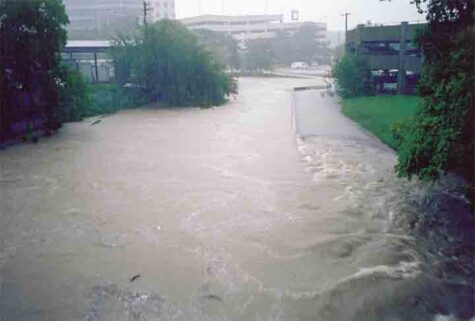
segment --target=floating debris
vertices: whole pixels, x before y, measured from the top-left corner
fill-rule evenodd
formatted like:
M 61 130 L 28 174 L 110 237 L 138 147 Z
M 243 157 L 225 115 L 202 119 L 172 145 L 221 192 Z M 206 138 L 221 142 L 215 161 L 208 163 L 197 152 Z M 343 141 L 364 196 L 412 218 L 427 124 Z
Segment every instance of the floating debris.
M 133 282 L 139 279 L 140 277 L 141 279 L 141 275 L 138 274 L 138 275 L 133 276 L 130 280 L 130 282 Z

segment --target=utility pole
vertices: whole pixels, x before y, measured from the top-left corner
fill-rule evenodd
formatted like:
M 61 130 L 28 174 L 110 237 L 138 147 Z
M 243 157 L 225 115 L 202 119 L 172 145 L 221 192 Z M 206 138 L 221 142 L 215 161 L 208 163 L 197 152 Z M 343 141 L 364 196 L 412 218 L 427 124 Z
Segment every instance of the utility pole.
M 145 0 L 143 2 L 143 20 L 145 31 L 145 38 L 148 39 L 148 23 L 147 19 L 148 15 L 148 12 L 152 10 L 152 9 L 149 3 Z
M 7 88 L 4 69 L 7 66 L 0 65 L 1 70 L 0 71 L 0 118 L 0 150 L 4 140 L 6 135 L 6 131 L 7 121 L 6 123 L 7 109 L 6 103 Z M 4 33 L 6 33 L 5 27 L 4 23 L 0 21 L 0 60 L 4 61 L 5 57 L 5 46 Z M 0 0 L 0 8 L 4 9 L 5 4 L 4 0 Z M 3 321 L 3 315 L 0 311 L 0 321 Z M 1 285 L 0 286 L 0 291 L 4 291 Z M 3 247 L 3 237 L 1 240 L 1 244 Z M 0 292 L 0 299 L 3 294 L 3 292 Z
M 345 17 L 345 44 L 347 43 L 348 39 L 348 16 L 352 14 L 350 13 L 346 12 L 343 14 L 340 15 Z
M 148 2 L 144 0 L 143 3 L 143 22 L 145 27 L 149 26 L 147 20 L 148 12 L 151 11 L 150 4 Z

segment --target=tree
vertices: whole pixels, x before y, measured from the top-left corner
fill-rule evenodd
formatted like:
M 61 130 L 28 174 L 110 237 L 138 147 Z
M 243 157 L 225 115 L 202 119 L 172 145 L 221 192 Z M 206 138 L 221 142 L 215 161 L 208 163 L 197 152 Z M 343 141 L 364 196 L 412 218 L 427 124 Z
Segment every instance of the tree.
M 128 77 L 128 81 L 138 84 L 144 91 L 149 101 L 160 102 L 174 106 L 197 105 L 219 105 L 224 103 L 226 95 L 232 93 L 233 84 L 231 78 L 225 74 L 222 66 L 214 59 L 212 55 L 199 45 L 196 36 L 178 22 L 169 20 L 162 20 L 141 30 L 138 34 L 132 36 L 117 38 L 114 42 L 113 55 L 116 60 L 127 63 L 124 74 Z
M 226 33 L 213 31 L 204 29 L 194 30 L 194 34 L 198 37 L 198 44 L 202 46 L 210 53 L 211 53 L 218 63 L 229 68 L 234 69 L 239 69 L 240 65 L 239 52 L 238 54 L 239 48 L 237 41 L 230 35 Z
M 244 66 L 248 71 L 255 72 L 261 72 L 264 70 L 270 70 L 275 58 L 273 49 L 272 45 L 269 41 L 262 39 L 257 40 L 251 40 L 247 42 L 246 46 L 246 50 L 244 54 Z
M 115 82 L 121 86 L 130 81 L 131 77 L 133 61 L 131 61 L 137 57 L 138 44 L 140 40 L 125 33 L 119 33 L 111 40 L 111 54 L 114 58 Z
M 323 64 L 329 64 L 331 59 L 331 51 L 328 46 L 328 43 L 320 40 L 318 27 L 312 23 L 305 23 L 295 33 L 283 32 L 284 31 L 278 32 L 273 42 L 273 45 L 277 62 L 281 64 L 290 64 L 291 62 L 298 61 L 305 62 L 310 65 L 315 62 Z
M 283 31 L 278 31 L 275 38 L 273 42 L 273 49 L 275 53 L 276 62 L 280 64 L 289 65 L 295 61 L 295 52 L 293 42 L 293 36 L 291 33 Z
M 66 27 L 68 20 L 62 0 L 30 0 L 16 1 L 2 0 L 0 4 L 0 40 L 1 44 L 0 61 L 1 100 L 2 104 L 1 112 L 2 126 L 2 132 L 0 136 L 4 137 L 10 129 L 11 123 L 17 118 L 26 117 L 31 123 L 33 117 L 42 118 L 47 132 L 56 129 L 60 126 L 59 92 L 58 83 L 60 76 L 60 54 L 66 42 Z
M 366 95 L 371 93 L 370 78 L 371 76 L 368 61 L 363 57 L 347 54 L 342 57 L 334 66 L 332 72 L 333 76 L 336 80 L 339 87 L 339 92 L 342 97 L 352 97 Z
M 88 116 L 88 112 L 92 105 L 91 98 L 89 92 L 89 85 L 80 72 L 68 66 L 61 66 L 60 71 L 59 97 L 60 113 L 60 122 L 68 122 L 79 121 Z
M 309 65 L 316 61 L 319 48 L 322 44 L 317 41 L 318 29 L 314 24 L 305 24 L 296 31 L 293 37 L 293 47 L 295 51 L 295 61 L 301 61 L 305 62 Z
M 424 66 L 423 75 L 420 85 L 420 93 L 423 98 L 423 102 L 413 120 L 400 130 L 401 140 L 398 156 L 399 162 L 396 169 L 400 176 L 417 176 L 424 180 L 435 180 L 439 178 L 441 172 L 456 172 L 466 178 L 473 188 L 475 166 L 474 161 L 474 130 L 475 126 L 474 95 L 474 76 L 473 63 L 474 59 L 473 44 L 474 35 L 473 22 L 473 2 L 469 0 L 415 0 L 417 6 L 422 14 L 422 7 L 426 5 L 428 24 L 427 28 L 418 34 L 417 43 L 422 49 L 424 57 Z

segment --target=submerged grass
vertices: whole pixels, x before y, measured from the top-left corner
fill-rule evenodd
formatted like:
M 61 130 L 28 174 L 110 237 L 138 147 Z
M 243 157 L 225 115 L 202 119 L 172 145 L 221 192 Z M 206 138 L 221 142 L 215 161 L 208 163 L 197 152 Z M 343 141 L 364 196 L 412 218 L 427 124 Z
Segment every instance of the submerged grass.
M 109 114 L 124 109 L 133 108 L 147 104 L 148 102 L 138 89 L 128 88 L 122 88 L 113 84 L 95 84 L 90 86 L 90 94 L 92 103 L 86 113 L 86 117 L 89 117 L 104 114 Z
M 360 124 L 379 138 L 384 143 L 394 149 L 397 149 L 397 144 L 391 132 L 393 125 L 406 121 L 410 121 L 410 119 L 415 113 L 420 101 L 420 97 L 412 96 L 371 96 L 367 97 L 347 98 L 342 100 L 342 110 L 345 115 Z

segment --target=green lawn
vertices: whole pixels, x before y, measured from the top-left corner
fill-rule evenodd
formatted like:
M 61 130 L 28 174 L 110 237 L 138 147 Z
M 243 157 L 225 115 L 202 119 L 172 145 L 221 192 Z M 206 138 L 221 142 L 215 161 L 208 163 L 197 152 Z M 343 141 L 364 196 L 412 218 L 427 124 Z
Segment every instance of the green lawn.
M 369 97 L 348 98 L 342 100 L 342 110 L 345 115 L 360 124 L 375 135 L 382 141 L 393 149 L 396 149 L 396 145 L 391 133 L 391 127 L 396 122 L 403 121 L 414 114 L 420 101 L 420 97 L 410 96 L 371 96 Z

